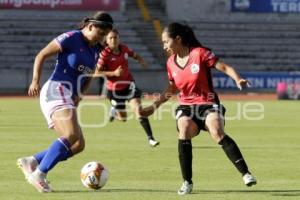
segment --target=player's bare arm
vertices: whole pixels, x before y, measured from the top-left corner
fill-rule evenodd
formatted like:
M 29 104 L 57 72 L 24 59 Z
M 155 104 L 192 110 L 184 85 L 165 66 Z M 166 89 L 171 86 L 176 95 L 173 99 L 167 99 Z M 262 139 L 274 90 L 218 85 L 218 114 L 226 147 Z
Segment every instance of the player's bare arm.
M 122 66 L 120 66 L 116 69 L 113 71 L 107 71 L 105 70 L 105 66 L 97 64 L 97 67 L 95 72 L 94 77 L 98 77 L 102 75 L 104 75 L 108 77 L 119 77 L 124 73 L 124 69 L 123 71 Z
M 226 74 L 230 77 L 235 80 L 237 86 L 241 91 L 244 87 L 245 88 L 250 86 L 250 82 L 248 80 L 241 78 L 241 77 L 235 69 L 227 64 L 221 61 L 218 61 L 215 66 L 216 69 Z
M 171 81 L 169 81 L 169 83 L 164 91 L 159 96 L 157 100 L 151 105 L 143 108 L 140 112 L 141 116 L 147 117 L 153 114 L 155 110 L 159 108 L 159 106 L 169 100 L 176 91 L 174 83 Z
M 90 75 L 88 76 L 86 81 L 85 81 L 81 87 L 81 95 L 83 95 L 87 93 L 89 87 L 90 87 L 93 77 L 94 77 L 92 73 L 91 77 Z M 73 100 L 76 106 L 77 106 L 80 101 L 81 101 L 81 97 L 80 97 L 76 95 L 76 96 L 73 97 Z M 94 73 L 95 75 L 95 72 Z
M 42 67 L 46 59 L 54 55 L 55 55 L 61 51 L 60 46 L 53 40 L 45 47 L 39 52 L 35 58 L 33 70 L 33 76 L 31 84 L 28 91 L 28 95 L 31 96 L 38 96 L 39 94 L 40 87 L 39 82 L 40 84 L 41 73 Z
M 143 59 L 144 58 L 139 55 L 140 54 L 135 53 L 134 52 L 133 58 L 139 62 L 144 68 L 148 68 L 148 63 Z
M 175 85 L 173 81 L 169 81 L 169 83 L 166 88 L 163 92 L 159 97 L 153 104 L 154 107 L 157 108 L 162 104 L 169 100 L 172 96 L 177 90 Z

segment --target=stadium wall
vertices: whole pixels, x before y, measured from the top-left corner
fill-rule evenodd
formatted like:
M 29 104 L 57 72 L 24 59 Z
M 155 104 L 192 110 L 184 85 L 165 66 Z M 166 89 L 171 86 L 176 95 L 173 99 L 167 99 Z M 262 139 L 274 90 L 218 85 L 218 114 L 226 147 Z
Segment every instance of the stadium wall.
M 199 1 L 187 0 L 166 0 L 166 12 L 169 18 L 175 20 L 182 20 L 187 21 L 196 20 L 202 17 L 216 14 L 221 15 L 229 12 L 230 6 L 230 1 L 226 0 L 203 0 Z

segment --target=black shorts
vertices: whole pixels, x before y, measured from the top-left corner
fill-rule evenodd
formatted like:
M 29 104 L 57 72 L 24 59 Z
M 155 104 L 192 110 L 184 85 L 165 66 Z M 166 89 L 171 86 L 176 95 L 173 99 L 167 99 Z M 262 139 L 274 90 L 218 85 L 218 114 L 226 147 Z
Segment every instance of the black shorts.
M 220 113 L 224 118 L 226 110 L 225 107 L 221 104 L 214 104 L 212 105 L 182 105 L 178 106 L 175 112 L 176 112 L 176 121 L 177 129 L 178 131 L 178 127 L 177 123 L 179 118 L 183 116 L 186 116 L 191 118 L 197 125 L 199 129 L 199 131 L 201 130 L 205 130 L 206 132 L 205 126 L 205 122 L 206 118 L 209 113 L 216 112 Z
M 141 98 L 142 94 L 142 91 L 138 88 L 136 86 L 134 82 L 132 82 L 127 88 L 120 90 L 108 90 L 107 93 L 107 97 L 115 108 L 119 110 L 124 110 L 126 107 L 125 102 L 135 98 Z

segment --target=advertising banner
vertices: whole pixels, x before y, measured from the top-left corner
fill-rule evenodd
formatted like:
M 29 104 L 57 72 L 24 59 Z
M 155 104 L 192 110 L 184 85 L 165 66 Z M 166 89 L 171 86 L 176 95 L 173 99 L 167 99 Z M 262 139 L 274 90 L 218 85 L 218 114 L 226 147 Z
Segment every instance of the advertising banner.
M 40 9 L 47 10 L 91 10 L 116 11 L 120 9 L 120 1 L 122 0 L 0 0 L 0 9 L 35 9 L 42 10 Z
M 251 83 L 251 89 L 260 90 L 274 90 L 275 92 L 278 83 L 295 84 L 300 84 L 300 72 L 288 73 L 290 72 L 242 72 L 240 73 L 242 77 L 248 79 Z M 225 74 L 221 73 L 214 73 L 213 76 L 213 83 L 216 89 L 237 89 L 235 81 L 229 77 Z
M 236 12 L 236 11 L 241 12 L 255 12 L 260 13 L 258 12 L 273 13 L 300 13 L 300 0 L 231 0 L 231 11 Z

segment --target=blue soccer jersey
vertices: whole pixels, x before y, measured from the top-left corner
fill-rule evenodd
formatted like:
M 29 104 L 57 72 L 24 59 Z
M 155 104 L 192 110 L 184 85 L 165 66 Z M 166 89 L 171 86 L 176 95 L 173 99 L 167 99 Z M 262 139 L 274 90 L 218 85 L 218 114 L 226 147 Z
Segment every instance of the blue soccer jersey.
M 62 82 L 70 89 L 73 95 L 77 95 L 81 87 L 87 79 L 87 77 L 81 78 L 83 77 L 79 75 L 89 74 L 93 73 L 99 56 L 100 48 L 100 44 L 93 47 L 89 47 L 87 42 L 84 40 L 84 36 L 80 30 L 75 30 L 68 32 L 64 33 L 54 39 L 59 45 L 62 51 L 58 54 L 54 72 L 53 73 L 50 78 L 50 80 Z

